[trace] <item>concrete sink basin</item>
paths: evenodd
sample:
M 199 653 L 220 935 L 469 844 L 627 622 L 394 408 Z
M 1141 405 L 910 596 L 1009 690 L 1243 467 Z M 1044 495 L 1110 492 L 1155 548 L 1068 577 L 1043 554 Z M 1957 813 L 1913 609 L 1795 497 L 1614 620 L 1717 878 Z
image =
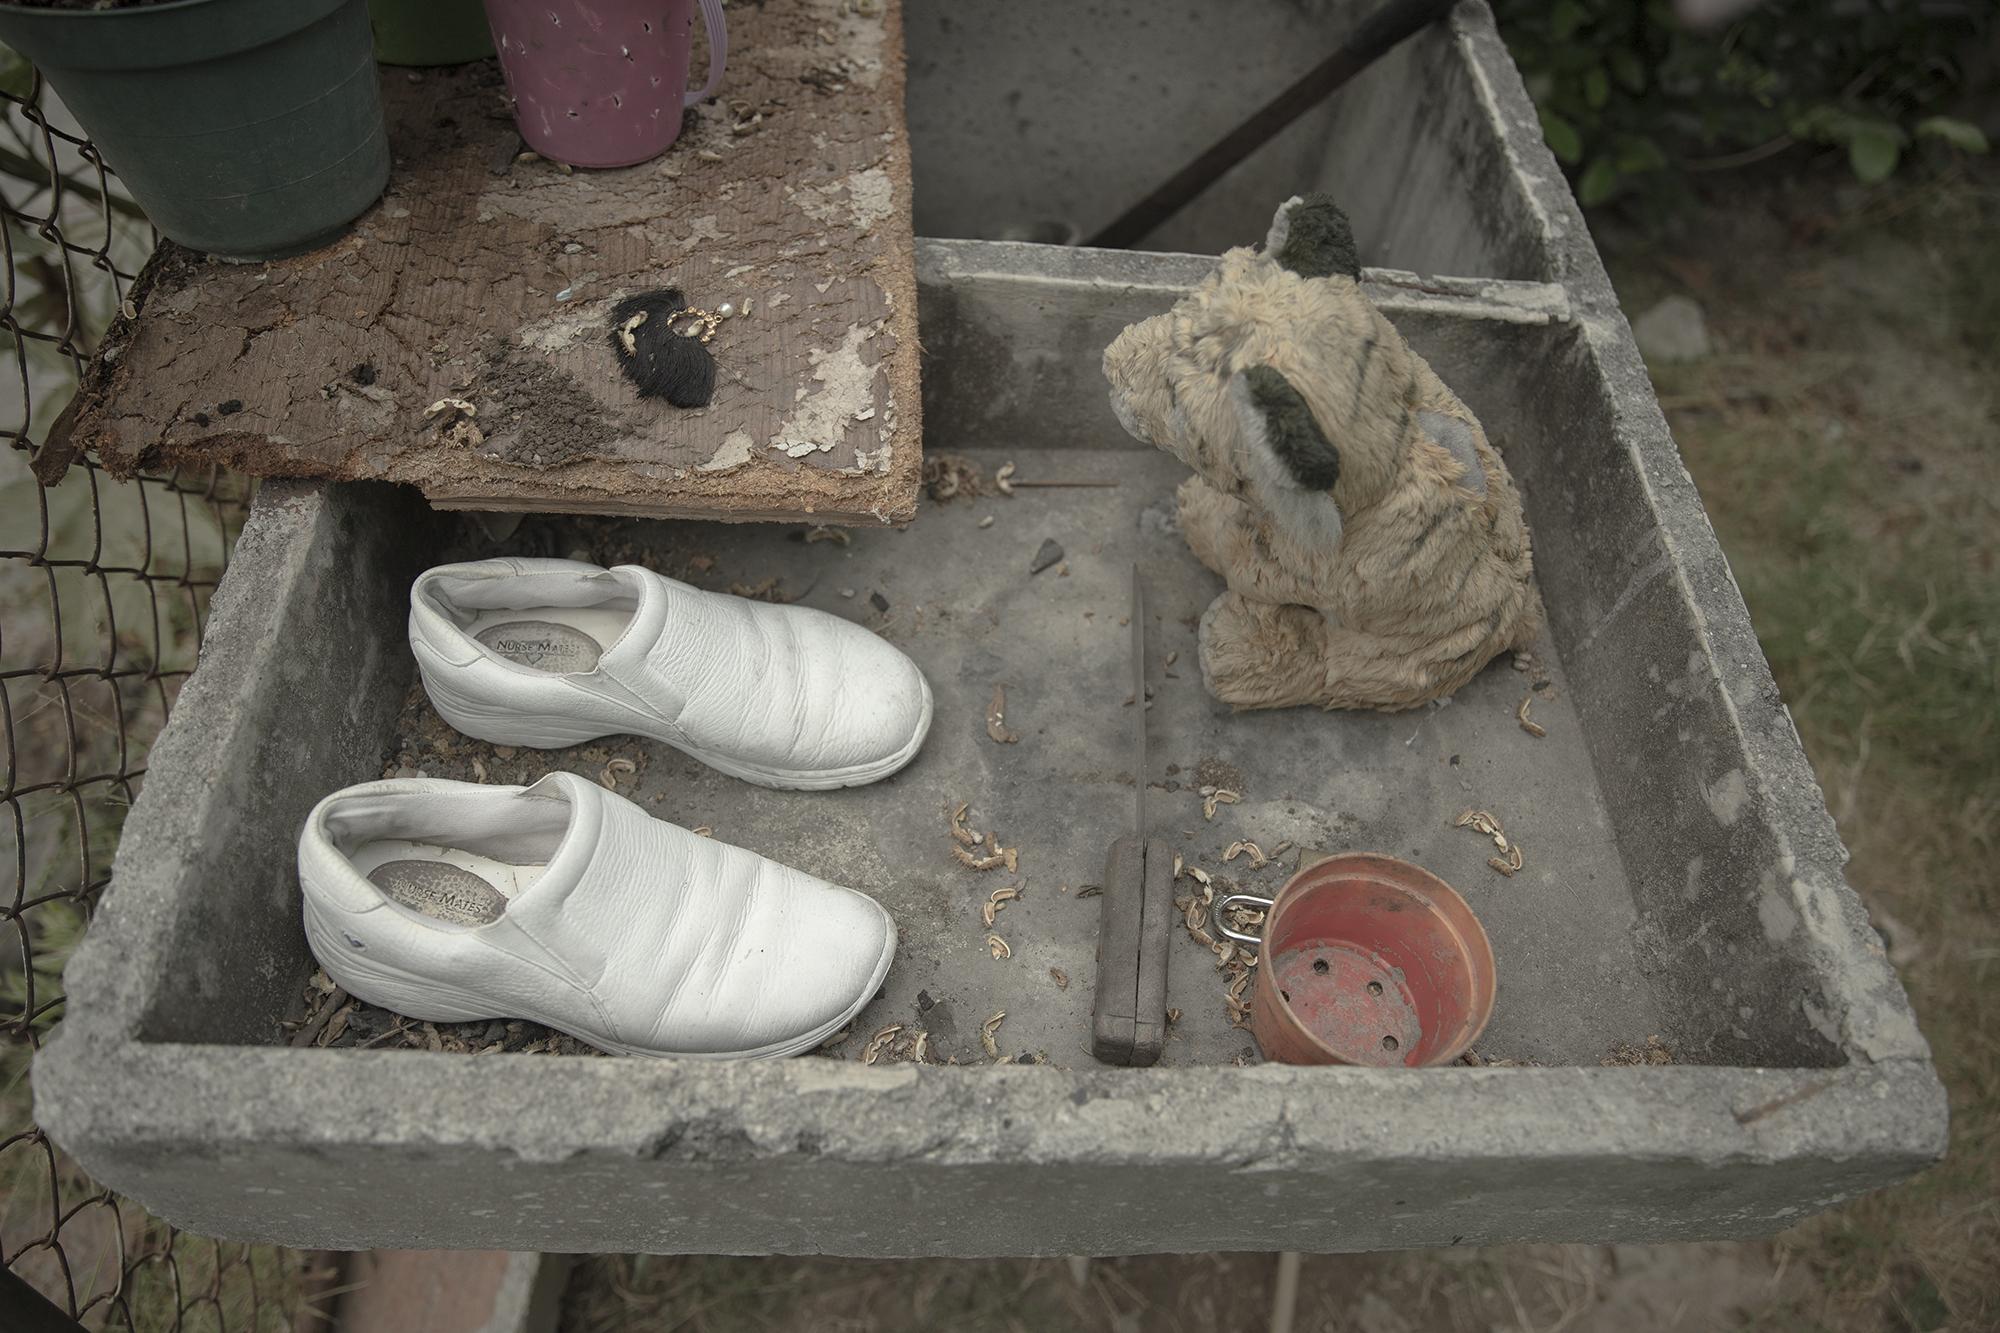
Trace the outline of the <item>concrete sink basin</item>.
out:
M 1147 6 L 1159 33 L 1084 81 L 1047 20 L 996 33 L 958 6 L 911 6 L 912 106 L 922 226 L 947 238 L 919 243 L 927 448 L 1060 486 L 926 507 L 911 528 L 815 542 L 780 528 L 533 517 L 502 541 L 386 487 L 267 484 L 215 600 L 202 660 L 156 748 L 105 905 L 69 972 L 70 1013 L 35 1069 L 37 1119 L 99 1179 L 191 1231 L 300 1246 L 987 1255 L 1253 1249 L 1352 1250 L 1515 1241 L 1634 1241 L 1758 1235 L 1914 1172 L 1943 1153 L 1946 1103 L 1907 1002 L 1842 868 L 1845 855 L 1595 254 L 1482 6 L 1417 39 L 1157 243 L 1210 251 L 1259 235 L 1277 198 L 1322 183 L 1353 204 L 1372 295 L 1484 420 L 1524 489 L 1547 610 L 1534 738 L 1514 716 L 1532 681 L 1498 662 L 1447 706 L 1395 717 L 1227 713 L 1201 691 L 1191 621 L 1219 588 L 1171 530 L 1176 463 L 1125 438 L 1105 405 L 1097 354 L 1123 324 L 1166 307 L 1210 266 L 1196 253 L 1112 253 L 976 238 L 1050 220 L 1087 230 L 1124 203 L 1132 120 L 1096 121 L 1113 146 L 1050 164 L 1043 182 L 1018 165 L 1107 111 L 1125 70 L 1198 93 L 1206 65 L 1183 31 L 1207 5 Z M 621 788 L 657 813 L 878 894 L 904 929 L 897 967 L 844 1046 L 786 1063 L 729 1066 L 532 1054 L 293 1048 L 282 1033 L 311 976 L 290 858 L 303 814 L 324 791 L 409 764 L 431 775 L 518 782 L 558 765 L 597 776 L 611 755 L 633 759 Z M 541 756 L 451 738 L 416 694 L 402 625 L 409 578 L 441 557 L 580 551 L 608 564 L 632 559 L 712 587 L 762 584 L 876 627 L 922 663 L 938 695 L 938 725 L 917 764 L 879 787 L 810 797 L 748 788 L 637 740 Z M 1464 892 L 1492 935 L 1500 991 L 1481 1066 L 1422 1071 L 1264 1066 L 1225 1012 L 1211 956 L 1177 935 L 1169 1002 L 1183 1012 L 1157 1069 L 1100 1067 L 1087 1049 L 1096 902 L 1079 899 L 1131 804 L 1123 616 L 1134 561 L 1149 577 L 1154 808 L 1187 860 L 1250 889 L 1276 887 L 1294 854 L 1259 872 L 1221 858 L 1229 842 L 1385 851 L 1419 861 Z M 1020 851 L 1024 896 L 1000 917 L 1013 957 L 990 958 L 978 906 L 1005 879 L 954 864 L 945 819 L 959 801 Z M 933 1031 L 951 1065 L 859 1061 L 868 1034 L 893 1022 Z M 1499 813 L 1527 860 L 1505 879 L 1454 817 L 1474 805 Z M 1267 51 L 1297 32 L 1339 30 L 1318 5 L 1244 6 Z M 1050 55 L 1009 128 L 1010 86 L 971 67 L 984 42 L 1000 68 L 1028 69 L 1027 33 Z M 1061 6 L 1085 51 L 1113 6 Z M 986 737 L 985 707 L 1004 684 L 1016 745 Z M 1243 799 L 1204 819 L 1198 787 L 1221 774 Z M 1065 547 L 1066 565 L 1031 576 L 1028 562 L 1045 538 Z M 1003 1008 L 997 1063 L 981 1056 L 979 1023 Z

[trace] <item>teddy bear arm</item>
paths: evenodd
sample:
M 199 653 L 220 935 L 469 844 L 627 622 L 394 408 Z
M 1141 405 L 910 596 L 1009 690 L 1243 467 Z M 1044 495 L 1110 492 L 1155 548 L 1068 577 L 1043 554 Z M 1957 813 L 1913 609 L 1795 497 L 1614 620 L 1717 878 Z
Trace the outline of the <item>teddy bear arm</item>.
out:
M 1308 606 L 1264 604 L 1232 591 L 1218 596 L 1202 619 L 1199 633 L 1200 659 L 1206 685 L 1216 698 L 1243 710 L 1311 705 L 1328 708 L 1400 711 L 1424 705 L 1457 689 L 1493 655 L 1493 643 L 1485 642 L 1459 662 L 1439 664 L 1432 645 L 1413 646 L 1407 640 L 1341 627 Z
M 1310 607 L 1257 602 L 1231 590 L 1218 595 L 1202 618 L 1198 632 L 1199 657 L 1205 686 L 1216 699 L 1240 709 L 1278 708 L 1320 703 L 1325 692 L 1325 644 L 1327 629 L 1324 619 Z
M 1323 607 L 1325 600 L 1312 578 L 1328 560 L 1296 549 L 1257 507 L 1240 498 L 1220 492 L 1199 475 L 1183 481 L 1179 491 L 1179 514 L 1183 537 L 1199 561 L 1226 580 L 1232 590 L 1255 602 Z

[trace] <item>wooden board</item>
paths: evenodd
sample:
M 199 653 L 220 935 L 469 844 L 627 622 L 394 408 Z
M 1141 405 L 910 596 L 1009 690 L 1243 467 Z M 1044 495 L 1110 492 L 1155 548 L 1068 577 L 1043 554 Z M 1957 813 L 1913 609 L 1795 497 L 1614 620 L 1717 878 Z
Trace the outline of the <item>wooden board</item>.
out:
M 899 524 L 913 516 L 921 463 L 909 145 L 903 115 L 904 63 L 898 0 L 766 0 L 730 7 L 731 57 L 722 97 L 690 111 L 682 136 L 666 156 L 634 169 L 568 172 L 542 159 L 525 160 L 494 62 L 447 70 L 382 72 L 395 165 L 388 193 L 340 243 L 300 258 L 257 265 L 223 264 L 167 246 L 154 259 L 86 378 L 71 423 L 71 446 L 94 452 L 112 471 L 216 460 L 255 474 L 405 481 L 442 506 Z M 714 402 L 694 412 L 639 398 L 615 367 L 607 312 L 623 294 L 678 286 L 697 307 L 738 306 L 710 346 L 719 367 Z M 425 409 L 447 396 L 474 403 L 480 436 L 448 430 Z

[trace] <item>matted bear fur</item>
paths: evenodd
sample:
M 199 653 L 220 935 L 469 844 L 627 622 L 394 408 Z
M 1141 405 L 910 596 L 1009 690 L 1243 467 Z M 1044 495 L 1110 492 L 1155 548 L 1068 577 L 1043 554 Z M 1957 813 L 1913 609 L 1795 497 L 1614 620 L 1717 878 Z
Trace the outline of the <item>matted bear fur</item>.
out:
M 1314 195 L 1281 205 L 1262 252 L 1245 246 L 1225 253 L 1215 273 L 1169 312 L 1128 327 L 1103 356 L 1114 411 L 1132 436 L 1168 451 L 1195 470 L 1178 492 L 1181 529 L 1194 554 L 1228 583 L 1199 624 L 1200 661 L 1210 693 L 1237 707 L 1411 708 L 1454 693 L 1503 650 L 1528 647 L 1540 624 L 1528 536 L 1516 485 L 1476 419 L 1363 295 L 1349 224 L 1329 197 Z

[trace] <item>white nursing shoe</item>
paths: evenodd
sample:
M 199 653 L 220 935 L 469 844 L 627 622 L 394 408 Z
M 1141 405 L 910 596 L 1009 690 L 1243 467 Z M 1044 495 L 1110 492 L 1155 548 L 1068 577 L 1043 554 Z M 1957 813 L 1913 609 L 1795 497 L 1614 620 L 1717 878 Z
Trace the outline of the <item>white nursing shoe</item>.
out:
M 860 785 L 887 777 L 911 761 L 929 731 L 933 696 L 919 669 L 903 653 L 862 627 L 821 611 L 706 592 L 635 566 L 601 567 L 570 560 L 503 558 L 436 567 L 420 576 L 412 588 L 409 636 L 429 697 L 440 716 L 459 732 L 495 743 L 548 749 L 627 732 L 662 741 L 730 775 L 773 788 L 820 789 Z
M 616 1053 L 704 1058 L 771 1058 L 812 1050 L 850 1021 L 880 988 L 893 956 L 897 933 L 889 915 L 869 897 L 650 817 L 634 804 L 577 775 L 559 771 L 526 788 L 429 779 L 376 781 L 337 791 L 316 805 L 300 838 L 298 859 L 307 941 L 334 983 L 363 1000 L 425 1022 L 530 1019 Z

